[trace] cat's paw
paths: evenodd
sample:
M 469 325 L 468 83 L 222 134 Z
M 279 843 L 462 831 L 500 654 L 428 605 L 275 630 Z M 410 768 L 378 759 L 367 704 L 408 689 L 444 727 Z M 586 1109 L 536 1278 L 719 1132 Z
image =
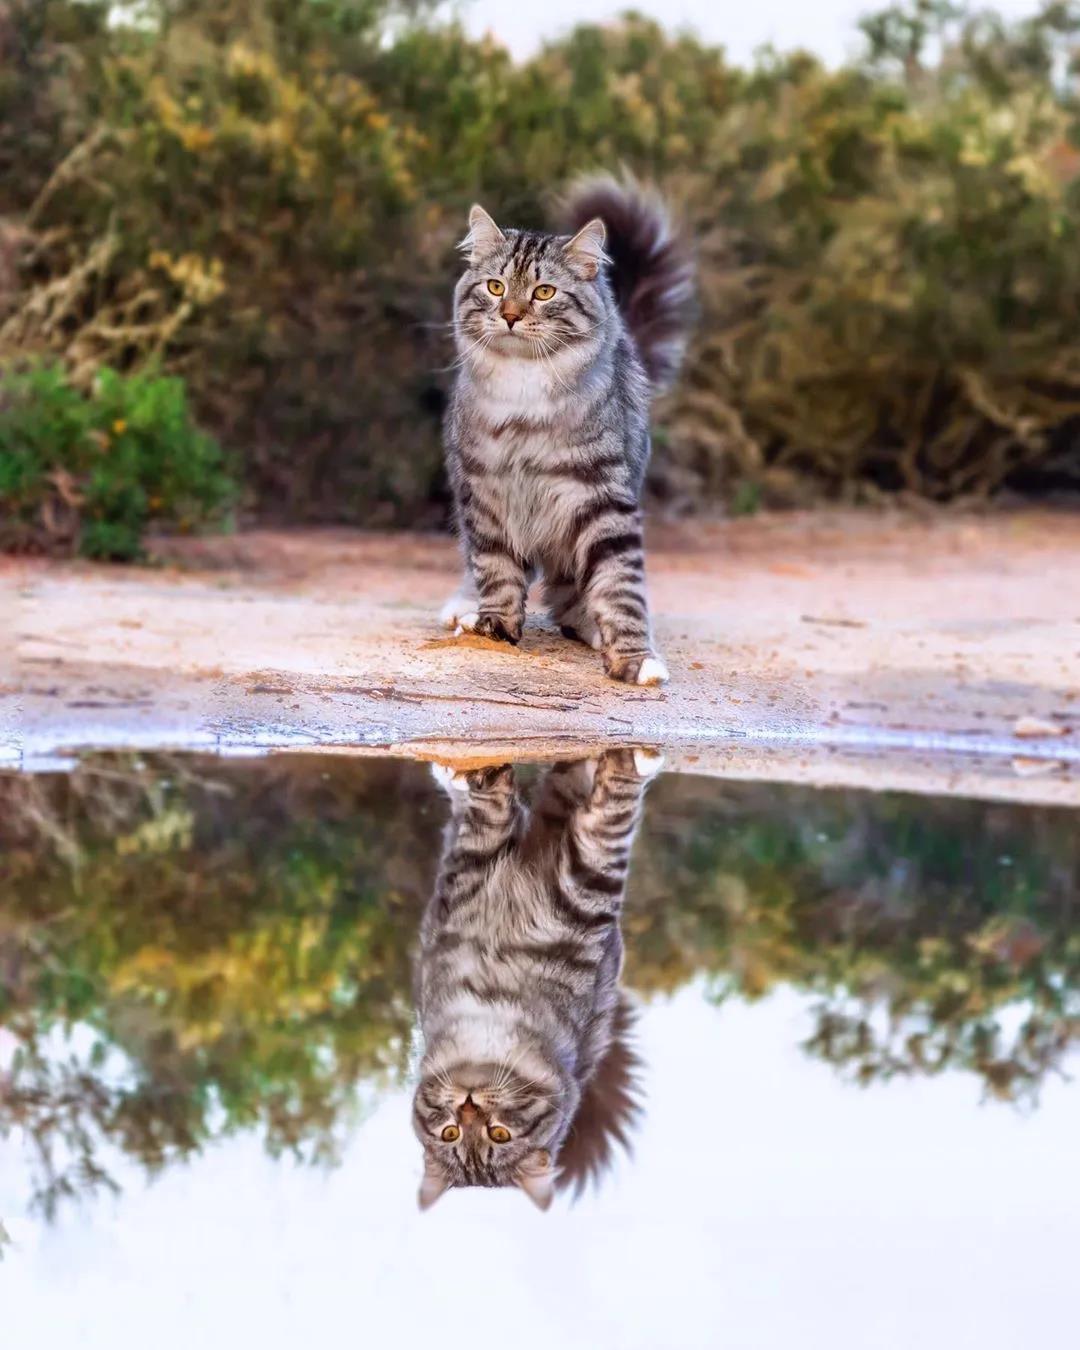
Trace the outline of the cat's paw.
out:
M 659 657 L 650 654 L 641 663 L 634 681 L 639 685 L 660 685 L 666 683 L 670 677 L 665 664 Z
M 468 633 L 503 641 L 516 645 L 520 640 L 522 633 L 522 621 L 518 618 L 513 618 L 490 611 L 474 611 L 459 617 L 456 635 Z
M 639 777 L 648 780 L 657 775 L 662 769 L 665 761 L 665 757 L 662 752 L 650 748 L 640 747 L 633 750 L 634 767 Z
M 657 656 L 651 653 L 639 654 L 605 653 L 605 669 L 610 678 L 623 682 L 645 686 L 664 684 L 669 678 L 669 673 L 663 661 Z
M 433 762 L 429 765 L 433 779 L 448 793 L 468 790 L 468 775 L 455 770 L 449 766 Z
M 462 616 L 475 611 L 476 602 L 475 597 L 470 597 L 459 594 L 454 594 L 441 606 L 439 613 L 439 621 L 441 625 L 451 630 L 457 629 L 462 620 Z
M 572 641 L 578 641 L 597 651 L 601 645 L 601 636 L 598 628 L 592 621 L 585 617 L 579 617 L 569 622 L 560 623 L 560 630 L 563 636 Z
M 487 766 L 469 771 L 463 775 L 467 782 L 469 789 L 473 791 L 512 791 L 514 784 L 512 764 Z

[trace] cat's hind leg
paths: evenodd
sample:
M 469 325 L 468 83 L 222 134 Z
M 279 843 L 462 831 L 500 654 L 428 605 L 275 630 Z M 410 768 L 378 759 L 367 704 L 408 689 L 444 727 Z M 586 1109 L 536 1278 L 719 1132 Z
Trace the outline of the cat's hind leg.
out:
M 544 595 L 550 617 L 559 627 L 563 635 L 572 640 L 580 641 L 594 649 L 599 649 L 601 642 L 599 629 L 583 606 L 572 578 L 556 575 L 545 580 Z

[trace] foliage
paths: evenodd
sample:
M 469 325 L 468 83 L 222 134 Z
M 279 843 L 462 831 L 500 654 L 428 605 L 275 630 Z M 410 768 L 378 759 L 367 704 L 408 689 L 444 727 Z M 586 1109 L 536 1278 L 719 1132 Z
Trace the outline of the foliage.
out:
M 698 238 L 700 323 L 683 386 L 660 410 L 652 494 L 675 508 L 722 498 L 776 504 L 825 492 L 855 496 L 898 490 L 944 498 L 1077 485 L 1080 365 L 1075 336 L 1080 280 L 1077 104 L 1071 54 L 1079 13 L 1062 1 L 1017 24 L 938 0 L 907 0 L 865 20 L 863 57 L 835 71 L 802 54 L 767 54 L 749 71 L 730 67 L 720 51 L 632 15 L 609 27 L 583 25 L 521 64 L 496 45 L 387 0 L 145 0 L 136 23 L 109 22 L 105 0 L 0 0 L 0 48 L 17 53 L 0 78 L 0 353 L 54 353 L 86 388 L 102 363 L 129 370 L 159 356 L 188 382 L 199 418 L 242 458 L 252 506 L 264 517 L 434 523 L 445 509 L 437 429 L 451 358 L 444 323 L 465 210 L 475 196 L 508 220 L 540 222 L 559 188 L 578 171 L 626 167 L 662 185 Z
M 40 365 L 0 378 L 0 546 L 55 552 L 75 550 L 90 558 L 131 559 L 141 555 L 145 530 L 155 524 L 186 530 L 220 517 L 234 490 L 216 442 L 193 426 L 182 380 L 148 372 L 124 376 L 106 367 L 99 370 L 88 393 L 79 392 L 58 365 Z
M 108 1186 L 107 1149 L 118 1146 L 153 1172 L 239 1130 L 259 1130 L 271 1150 L 329 1159 L 367 1087 L 396 1079 L 405 1068 L 410 1031 L 410 952 L 433 878 L 435 842 L 444 806 L 420 765 L 290 756 L 285 762 L 221 766 L 179 759 L 90 761 L 67 779 L 0 779 L 0 1025 L 19 1046 L 6 1085 L 0 1078 L 0 1132 L 17 1129 L 35 1149 L 41 1203 L 48 1209 L 78 1191 Z M 817 1012 L 807 1050 L 860 1082 L 950 1070 L 971 1071 L 995 1098 L 1031 1101 L 1080 1035 L 1080 938 L 1070 914 L 1080 876 L 1080 854 L 1069 814 L 957 802 L 926 803 L 899 796 L 825 794 L 671 777 L 654 783 L 635 857 L 625 920 L 628 985 L 648 997 L 703 976 L 716 997 L 755 999 L 784 984 L 811 994 Z

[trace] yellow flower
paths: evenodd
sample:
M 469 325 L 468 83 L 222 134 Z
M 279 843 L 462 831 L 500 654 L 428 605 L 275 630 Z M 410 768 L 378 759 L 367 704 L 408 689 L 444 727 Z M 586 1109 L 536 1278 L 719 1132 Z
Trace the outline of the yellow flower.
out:
M 113 422 L 112 429 L 113 434 L 118 436 L 123 434 L 127 428 L 126 420 L 120 419 Z

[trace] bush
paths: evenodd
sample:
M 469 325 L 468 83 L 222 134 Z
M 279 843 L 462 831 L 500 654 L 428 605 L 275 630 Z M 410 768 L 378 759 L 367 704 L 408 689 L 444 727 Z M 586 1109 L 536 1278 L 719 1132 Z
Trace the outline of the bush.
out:
M 79 552 L 85 557 L 124 560 L 142 555 L 144 533 L 154 525 L 186 531 L 222 519 L 235 490 L 217 443 L 193 426 L 183 382 L 175 377 L 147 374 L 123 376 L 106 367 L 99 371 L 88 394 L 76 390 L 58 365 L 39 365 L 0 380 L 0 544 L 8 548 L 51 553 Z
M 1073 317 L 1080 300 L 1080 129 L 1071 51 L 1080 11 L 1063 2 L 1017 24 L 937 0 L 911 0 L 864 21 L 864 56 L 836 71 L 803 54 L 763 56 L 750 70 L 733 69 L 718 50 L 633 15 L 607 27 L 584 25 L 522 64 L 494 43 L 424 19 L 423 6 L 372 0 L 144 0 L 139 24 L 119 24 L 105 0 L 0 0 L 0 47 L 20 53 L 0 82 L 0 358 L 30 351 L 59 358 L 82 389 L 101 365 L 136 371 L 155 358 L 186 379 L 199 421 L 237 453 L 256 512 L 265 519 L 434 524 L 446 513 L 438 428 L 452 360 L 445 320 L 467 205 L 478 196 L 501 218 L 527 224 L 546 219 L 553 195 L 577 172 L 624 166 L 662 185 L 698 237 L 700 324 L 680 390 L 660 408 L 651 493 L 679 509 L 697 502 L 802 502 L 824 494 L 852 498 L 898 491 L 945 499 L 1080 485 L 1080 358 Z

